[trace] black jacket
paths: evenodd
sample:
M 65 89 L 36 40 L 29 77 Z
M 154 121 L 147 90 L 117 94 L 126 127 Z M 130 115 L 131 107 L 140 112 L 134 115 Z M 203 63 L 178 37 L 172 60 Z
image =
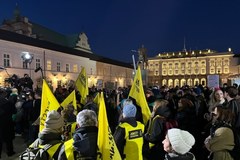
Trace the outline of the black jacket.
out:
M 80 127 L 75 133 L 73 137 L 74 143 L 73 141 L 74 153 L 74 158 L 77 159 L 82 159 L 95 160 L 97 157 L 97 144 L 98 132 L 98 128 L 95 126 L 89 126 L 85 127 Z M 67 160 L 66 154 L 65 151 L 65 146 L 63 145 L 60 151 L 58 159 L 61 160 Z
M 165 159 L 163 160 L 195 160 L 195 156 L 191 153 L 189 152 L 183 155 L 177 154 L 167 154 L 165 155 Z

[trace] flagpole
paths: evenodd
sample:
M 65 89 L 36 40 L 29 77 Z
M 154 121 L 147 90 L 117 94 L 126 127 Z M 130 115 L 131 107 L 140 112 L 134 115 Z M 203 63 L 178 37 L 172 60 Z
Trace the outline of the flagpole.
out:
M 133 63 L 134 69 L 134 75 L 136 73 L 136 69 L 135 58 L 133 54 L 132 56 Z

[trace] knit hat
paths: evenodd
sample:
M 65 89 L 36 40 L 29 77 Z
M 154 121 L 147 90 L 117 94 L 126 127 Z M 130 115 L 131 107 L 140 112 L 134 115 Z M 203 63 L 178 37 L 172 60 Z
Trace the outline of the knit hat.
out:
M 135 105 L 131 104 L 128 104 L 124 106 L 123 109 L 123 113 L 125 117 L 135 117 L 137 109 L 136 109 Z
M 47 118 L 45 122 L 45 127 L 47 128 L 54 129 L 58 129 L 62 127 L 63 127 L 64 123 L 64 121 L 62 117 L 56 110 L 51 110 L 53 111 L 49 111 L 47 114 Z
M 195 138 L 187 131 L 182 130 L 175 128 L 168 130 L 167 136 L 168 136 L 170 143 L 171 144 L 174 151 L 180 154 L 184 154 L 188 152 L 192 147 L 195 143 Z

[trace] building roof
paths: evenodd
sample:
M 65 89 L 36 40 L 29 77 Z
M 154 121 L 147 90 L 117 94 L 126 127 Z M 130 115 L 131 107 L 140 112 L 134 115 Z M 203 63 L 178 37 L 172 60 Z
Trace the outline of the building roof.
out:
M 162 59 L 181 58 L 196 57 L 201 57 L 210 56 L 219 55 L 234 54 L 230 51 L 226 52 L 218 52 L 214 50 L 209 49 L 205 49 L 203 50 L 199 50 L 183 51 L 167 52 L 160 53 L 154 57 L 148 58 L 149 60 Z
M 98 62 L 108 63 L 109 64 L 116 65 L 129 68 L 133 68 L 133 66 L 129 63 L 127 63 L 115 60 L 98 55 L 94 54 L 90 54 L 87 52 L 86 52 L 72 48 L 59 44 L 54 43 L 43 40 L 30 37 L 13 32 L 8 31 L 0 29 L 0 39 L 13 42 L 29 45 L 33 46 L 47 49 L 62 52 L 68 54 L 84 57 L 85 57 Z M 60 43 L 60 42 L 64 43 L 64 38 L 59 35 L 60 38 L 62 38 L 62 40 L 58 42 Z M 47 29 L 46 32 L 48 32 Z

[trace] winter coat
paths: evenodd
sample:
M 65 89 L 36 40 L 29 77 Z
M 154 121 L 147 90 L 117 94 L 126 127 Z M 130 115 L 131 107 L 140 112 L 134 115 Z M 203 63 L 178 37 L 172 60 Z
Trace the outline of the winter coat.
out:
M 228 151 L 228 150 L 232 150 L 234 147 L 234 137 L 233 133 L 231 129 L 227 127 L 220 127 L 212 126 L 217 128 L 212 130 L 215 130 L 213 134 L 209 140 L 208 142 L 209 144 L 209 148 L 210 150 L 213 154 L 213 160 L 233 160 L 233 159 Z
M 149 159 L 153 160 L 158 159 L 163 159 L 165 154 L 164 150 L 163 149 L 162 141 L 164 140 L 166 131 L 165 126 L 166 118 L 167 120 L 170 116 L 171 118 L 171 112 L 169 108 L 167 107 L 158 107 L 156 111 L 154 117 L 149 120 L 147 127 L 147 132 L 144 136 L 144 141 L 145 139 L 144 146 L 144 156 Z M 150 148 L 148 148 L 150 142 L 154 146 L 150 146 Z M 159 116 L 160 118 L 156 117 Z
M 188 152 L 187 153 L 183 155 L 171 153 L 169 153 L 165 155 L 165 159 L 163 160 L 195 160 L 195 157 L 192 153 Z
M 14 105 L 10 101 L 3 97 L 0 97 L 0 131 L 3 139 L 7 140 L 7 139 L 9 140 L 14 138 L 14 126 L 12 118 L 12 115 L 16 113 L 16 109 Z
M 89 126 L 85 127 L 80 127 L 80 128 L 76 130 L 75 134 L 73 136 L 73 148 L 71 148 L 68 150 L 66 150 L 65 145 L 63 145 L 59 153 L 59 155 L 58 159 L 63 160 L 67 160 L 66 153 L 67 152 L 72 152 L 74 153 L 70 153 L 74 155 L 74 159 L 83 159 L 87 157 L 90 160 L 95 160 L 97 156 L 97 146 L 98 128 L 95 126 Z

